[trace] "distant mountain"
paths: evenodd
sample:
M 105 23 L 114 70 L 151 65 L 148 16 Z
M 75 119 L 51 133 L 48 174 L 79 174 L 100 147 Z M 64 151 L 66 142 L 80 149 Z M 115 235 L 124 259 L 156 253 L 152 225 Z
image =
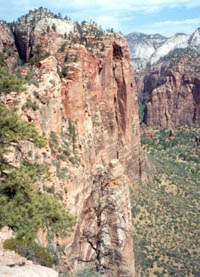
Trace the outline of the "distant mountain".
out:
M 129 44 L 130 52 L 131 59 L 135 62 L 135 69 L 138 70 L 145 68 L 151 57 L 155 52 L 167 39 L 168 38 L 158 34 L 147 35 L 142 33 L 136 32 L 127 35 L 126 38 Z
M 161 60 L 166 60 L 165 58 L 166 56 L 170 57 L 172 52 L 177 49 L 184 49 L 188 48 L 193 49 L 200 45 L 200 28 L 198 28 L 193 34 L 189 35 L 182 33 L 178 33 L 171 37 L 167 38 L 158 34 L 150 35 L 146 35 L 142 33 L 132 33 L 127 35 L 126 38 L 128 41 L 130 50 L 130 54 L 131 58 L 134 62 L 134 66 L 136 71 L 145 69 L 148 64 L 152 65 L 157 63 Z
M 172 37 L 166 40 L 161 46 L 157 48 L 150 58 L 149 62 L 150 62 L 151 65 L 154 64 L 160 60 L 160 58 L 164 57 L 165 56 L 171 51 L 177 48 L 186 48 L 188 45 L 188 40 L 190 36 L 185 34 L 177 34 Z

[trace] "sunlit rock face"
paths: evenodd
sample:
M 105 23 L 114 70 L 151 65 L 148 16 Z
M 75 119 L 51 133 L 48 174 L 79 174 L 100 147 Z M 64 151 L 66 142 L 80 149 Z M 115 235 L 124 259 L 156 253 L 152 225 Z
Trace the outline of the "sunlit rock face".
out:
M 145 58 L 148 64 L 137 70 L 136 79 L 139 102 L 144 104 L 145 108 L 143 121 L 147 127 L 163 129 L 164 128 L 173 128 L 179 125 L 186 125 L 184 124 L 200 126 L 199 115 L 199 64 L 200 48 L 199 44 L 200 38 L 200 32 L 198 28 L 193 34 L 189 35 L 179 33 L 172 37 L 163 39 L 153 52 L 143 51 L 142 45 L 140 49 L 141 56 L 137 56 L 139 60 Z M 146 40 L 147 40 L 149 46 L 151 42 L 150 35 L 146 36 L 139 34 L 137 37 L 140 43 L 147 45 Z M 136 42 L 135 47 L 139 49 Z M 133 42 L 130 40 L 129 45 Z
M 184 49 L 188 47 L 199 46 L 200 38 L 200 32 L 198 28 L 195 32 L 189 35 L 182 33 L 178 33 L 173 36 L 168 38 L 158 34 L 147 35 L 142 33 L 131 33 L 126 36 L 130 49 L 130 56 L 134 63 L 136 71 L 140 71 L 146 69 L 147 66 L 152 66 L 157 64 L 160 60 L 166 56 L 172 51 L 176 49 Z
M 173 128 L 180 125 L 193 125 L 200 126 L 200 112 L 199 108 L 200 100 L 199 88 L 200 82 L 199 65 L 199 57 L 193 58 L 190 56 L 184 56 L 175 59 L 167 64 L 163 64 L 160 69 L 152 71 L 149 75 L 145 77 L 144 84 L 144 90 L 148 91 L 144 120 L 145 124 L 150 127 L 163 129 L 164 128 Z
M 76 24 L 70 20 L 66 20 L 59 18 L 57 18 L 46 9 L 41 8 L 34 11 L 29 12 L 29 14 L 25 15 L 18 19 L 12 27 L 15 37 L 16 45 L 18 49 L 20 57 L 23 61 L 27 61 L 30 59 L 38 45 L 44 46 L 46 51 L 47 51 L 51 54 L 56 52 L 63 42 L 62 37 L 67 38 L 70 34 L 77 35 Z
M 25 63 L 21 70 L 22 77 L 31 77 L 25 91 L 18 94 L 14 92 L 1 96 L 1 101 L 9 108 L 15 107 L 22 118 L 34 124 L 45 135 L 49 138 L 50 144 L 44 149 L 38 150 L 30 143 L 24 144 L 24 150 L 39 161 L 49 163 L 51 175 L 45 186 L 54 189 L 54 193 L 62 195 L 62 202 L 71 212 L 77 216 L 77 224 L 71 237 L 64 240 L 58 238 L 54 243 L 66 247 L 63 256 L 65 268 L 70 272 L 86 264 L 79 259 L 93 259 L 95 254 L 88 242 L 82 243 L 84 227 L 91 223 L 85 211 L 92 209 L 97 200 L 93 195 L 94 181 L 100 170 L 109 175 L 107 182 L 112 193 L 112 200 L 117 211 L 113 214 L 104 214 L 110 221 L 110 226 L 116 226 L 115 231 L 108 228 L 105 236 L 102 237 L 103 242 L 113 250 L 117 249 L 120 254 L 120 263 L 117 255 L 105 261 L 111 266 L 106 276 L 135 276 L 129 192 L 129 187 L 132 179 L 140 178 L 142 174 L 141 162 L 139 157 L 140 147 L 140 137 L 136 91 L 133 68 L 130 62 L 128 43 L 120 34 L 106 33 L 100 36 L 96 25 L 91 22 L 84 25 L 80 34 L 75 23 L 70 21 L 54 17 L 42 8 L 20 19 L 12 27 L 15 36 L 15 40 L 20 57 Z M 47 233 L 42 231 L 38 234 L 40 242 L 43 246 L 47 245 Z M 33 59 L 45 53 L 46 57 L 33 65 Z M 31 108 L 27 105 L 27 99 L 35 105 Z M 38 188 L 43 189 L 42 185 L 38 183 Z
M 177 48 L 185 48 L 189 45 L 188 44 L 189 35 L 183 34 L 176 34 L 176 35 L 166 40 L 161 46 L 156 49 L 155 54 L 154 52 L 150 59 L 150 64 L 152 65 L 158 62 L 160 59 L 161 58 L 165 56 L 171 51 Z
M 130 49 L 130 56 L 134 63 L 134 67 L 136 71 L 145 69 L 148 63 L 149 63 L 152 56 L 156 51 L 158 49 L 167 41 L 167 37 L 162 36 L 158 34 L 147 35 L 142 33 L 134 32 L 136 33 L 131 33 L 126 36 Z

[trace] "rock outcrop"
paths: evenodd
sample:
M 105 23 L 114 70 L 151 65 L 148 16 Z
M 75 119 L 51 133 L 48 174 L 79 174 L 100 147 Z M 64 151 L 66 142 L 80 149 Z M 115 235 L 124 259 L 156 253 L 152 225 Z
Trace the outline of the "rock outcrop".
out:
M 3 63 L 2 56 L 5 56 L 7 65 L 11 70 L 15 66 L 17 62 L 19 57 L 16 47 L 15 43 L 14 36 L 10 28 L 5 22 L 1 21 L 0 22 L 0 52 L 1 54 L 0 59 L 0 63 Z
M 23 257 L 17 254 L 13 251 L 5 250 L 3 247 L 3 242 L 8 239 L 15 236 L 14 235 L 14 234 L 9 228 L 5 227 L 0 230 L 0 277 L 10 276 L 17 277 L 15 276 L 34 277 L 58 277 L 58 273 L 52 269 L 42 266 L 34 264 L 30 261 Z
M 65 20 L 60 18 L 51 13 L 46 9 L 41 8 L 34 11 L 30 11 L 28 14 L 23 16 L 16 21 L 12 26 L 13 31 L 15 38 L 16 44 L 20 57 L 24 61 L 28 61 L 34 54 L 36 50 L 38 45 L 45 46 L 45 50 L 51 54 L 56 52 L 60 48 L 62 41 L 62 37 L 68 38 L 73 32 L 73 36 L 78 34 L 75 23 L 69 20 Z M 53 38 L 57 38 L 55 44 Z M 42 43 L 45 42 L 45 45 Z
M 11 277 L 23 276 L 26 277 L 58 277 L 58 273 L 55 271 L 49 268 L 38 265 L 33 264 L 31 265 L 24 265 L 20 266 L 16 265 L 11 267 L 9 266 L 0 266 L 0 277 L 10 276 Z
M 135 50 L 134 61 L 137 64 L 142 63 L 143 65 L 139 67 L 136 65 L 137 71 L 135 76 L 136 80 L 138 98 L 142 108 L 145 106 L 144 116 L 143 121 L 146 127 L 162 129 L 167 128 L 172 129 L 179 125 L 186 125 L 184 124 L 199 126 L 199 116 L 199 64 L 200 48 L 199 44 L 200 38 L 200 32 L 198 28 L 193 34 L 187 35 L 179 33 L 170 38 L 162 38 L 158 36 L 150 35 L 149 36 L 138 33 L 127 36 L 130 48 Z
M 193 52 L 196 58 L 192 58 L 191 53 L 188 56 L 183 53 L 182 57 L 177 58 L 166 64 L 162 64 L 162 66 L 149 73 L 149 75 L 145 77 L 144 85 L 144 89 L 147 99 L 145 111 L 144 122 L 148 127 L 158 128 L 160 129 L 167 128 L 172 129 L 179 125 L 191 125 L 200 126 L 200 93 L 199 89 L 200 85 L 200 78 L 199 65 L 200 57 L 198 52 Z
M 51 178 L 44 186 L 54 189 L 54 193 L 61 196 L 63 204 L 77 217 L 77 223 L 73 235 L 65 240 L 57 239 L 54 243 L 65 247 L 64 256 L 64 268 L 71 271 L 85 264 L 83 260 L 91 260 L 96 256 L 89 243 L 85 242 L 83 247 L 82 242 L 84 227 L 90 224 L 86 211 L 92 209 L 94 202 L 92 190 L 95 178 L 101 168 L 110 175 L 108 182 L 112 193 L 112 202 L 117 204 L 118 213 L 109 216 L 110 226 L 115 225 L 115 231 L 108 230 L 102 238 L 104 245 L 108 245 L 113 250 L 117 247 L 121 259 L 120 263 L 117 255 L 107 262 L 112 269 L 112 273 L 107 272 L 105 276 L 135 276 L 131 223 L 129 191 L 128 185 L 131 179 L 141 177 L 141 164 L 139 156 L 140 146 L 140 138 L 136 90 L 127 42 L 121 35 L 109 33 L 102 34 L 94 23 L 84 23 L 81 32 L 77 32 L 77 25 L 59 18 L 55 18 L 40 10 L 25 16 L 13 26 L 17 46 L 21 59 L 28 62 L 21 68 L 21 73 L 28 81 L 27 89 L 19 94 L 14 92 L 6 95 L 1 95 L 1 101 L 10 108 L 15 107 L 21 117 L 36 125 L 50 140 L 49 146 L 41 150 L 36 150 L 30 142 L 25 145 L 25 152 L 31 154 L 33 159 L 51 164 Z M 40 243 L 45 246 L 48 242 L 45 232 L 39 235 Z M 39 184 L 40 189 L 43 190 L 43 185 Z M 48 22 L 47 26 L 43 22 Z

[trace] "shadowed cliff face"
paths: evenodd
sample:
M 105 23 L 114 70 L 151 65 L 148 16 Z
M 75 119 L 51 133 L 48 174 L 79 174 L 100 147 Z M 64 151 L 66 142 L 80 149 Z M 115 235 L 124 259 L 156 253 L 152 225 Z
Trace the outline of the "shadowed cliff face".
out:
M 144 123 L 149 127 L 157 128 L 161 129 L 166 128 L 172 128 L 181 125 L 193 125 L 200 126 L 199 103 L 199 97 L 200 93 L 199 88 L 199 83 L 200 77 L 198 68 L 199 57 L 192 59 L 192 57 L 186 56 L 168 64 L 164 64 L 154 72 L 150 72 L 146 78 L 145 76 L 144 87 L 144 91 L 148 92 L 144 119 Z
M 128 186 L 131 178 L 139 178 L 141 172 L 139 159 L 140 143 L 138 112 L 135 83 L 133 79 L 133 70 L 129 60 L 129 52 L 126 40 L 120 35 L 107 34 L 100 39 L 92 37 L 86 38 L 82 44 L 79 43 L 77 33 L 74 42 L 64 35 L 52 29 L 44 32 L 42 23 L 38 21 L 34 28 L 30 30 L 18 23 L 15 35 L 20 56 L 25 60 L 40 56 L 35 50 L 39 44 L 42 50 L 49 51 L 50 56 L 40 61 L 35 65 L 25 64 L 22 69 L 22 76 L 32 75 L 32 79 L 37 80 L 37 84 L 31 83 L 27 86 L 27 90 L 19 95 L 15 93 L 1 97 L 3 102 L 11 107 L 15 104 L 11 101 L 20 100 L 16 107 L 21 117 L 36 125 L 50 139 L 50 145 L 44 150 L 36 153 L 30 144 L 25 145 L 26 150 L 38 155 L 40 161 L 48 161 L 51 165 L 51 180 L 45 186 L 55 186 L 55 192 L 61 194 L 64 205 L 77 216 L 77 225 L 72 236 L 66 240 L 57 240 L 57 245 L 65 245 L 64 266 L 70 270 L 79 267 L 79 259 L 93 260 L 95 254 L 89 243 L 85 242 L 83 248 L 82 241 L 84 227 L 91 223 L 85 210 L 92 210 L 95 201 L 93 191 L 94 178 L 100 169 L 109 174 L 109 185 L 112 191 L 113 200 L 119 212 L 109 217 L 111 224 L 116 225 L 115 231 L 108 230 L 101 240 L 111 249 L 117 248 L 121 256 L 121 262 L 116 262 L 117 256 L 112 256 L 111 262 L 112 276 L 135 276 L 131 226 L 131 218 Z M 37 109 L 33 110 L 26 105 L 28 98 L 37 105 Z M 40 233 L 40 239 L 43 245 L 47 244 L 46 232 Z M 121 269 L 128 275 L 122 275 Z M 86 265 L 83 261 L 80 265 Z M 63 173 L 65 168 L 67 173 Z M 111 276 L 109 272 L 106 276 Z M 95 227 L 91 232 L 95 231 Z

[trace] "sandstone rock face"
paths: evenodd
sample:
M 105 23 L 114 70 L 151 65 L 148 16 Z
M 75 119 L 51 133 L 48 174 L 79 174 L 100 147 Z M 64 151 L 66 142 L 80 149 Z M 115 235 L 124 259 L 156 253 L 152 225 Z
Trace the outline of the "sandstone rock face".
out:
M 5 47 L 8 46 L 13 46 L 14 44 L 14 40 L 10 29 L 4 22 L 0 21 L 0 28 L 1 34 L 0 47 L 0 51 L 3 52 L 5 51 Z
M 67 80 L 62 80 L 62 101 L 67 118 L 77 121 L 78 132 L 80 141 L 84 140 L 84 155 L 86 155 L 84 159 L 88 164 L 89 168 L 101 163 L 102 159 L 108 164 L 112 159 L 116 158 L 120 160 L 126 169 L 126 173 L 133 176 L 138 170 L 138 166 L 132 163 L 133 148 L 137 153 L 137 148 L 139 144 L 139 137 L 133 137 L 134 127 L 136 134 L 138 129 L 137 108 L 137 104 L 136 95 L 134 94 L 135 84 L 131 76 L 133 73 L 132 68 L 129 62 L 129 58 L 127 45 L 121 37 L 117 38 L 109 37 L 104 40 L 105 47 L 105 51 L 102 58 L 98 59 L 86 52 L 85 48 L 76 49 L 79 53 L 80 62 L 71 77 Z M 134 126 L 131 125 L 134 121 Z
M 81 223 L 77 228 L 77 232 L 71 246 L 67 248 L 68 256 L 73 260 L 80 253 L 84 257 L 91 258 L 88 247 L 84 247 L 76 241 L 83 231 L 82 226 L 87 225 L 83 211 L 90 205 L 90 193 L 88 196 L 92 182 L 92 178 L 91 173 L 95 174 L 97 165 L 102 164 L 107 167 L 111 160 L 118 159 L 123 166 L 126 174 L 130 176 L 138 176 L 139 168 L 139 158 L 138 154 L 139 140 L 139 134 L 137 112 L 137 101 L 134 93 L 135 85 L 131 77 L 132 71 L 129 61 L 128 50 L 127 45 L 121 37 L 117 38 L 109 37 L 104 40 L 105 47 L 105 51 L 102 58 L 97 59 L 92 55 L 87 53 L 83 46 L 78 50 L 80 62 L 68 80 L 62 80 L 62 102 L 64 109 L 65 116 L 73 121 L 77 122 L 77 128 L 82 164 L 84 167 L 84 172 L 89 176 L 90 180 L 80 181 L 82 184 L 86 183 L 83 187 L 84 190 L 89 190 L 82 199 L 81 192 L 78 193 L 79 208 Z M 126 243 L 132 239 L 124 233 L 124 238 L 121 247 L 123 254 L 129 252 L 129 259 L 125 259 L 132 274 L 134 275 L 134 269 L 132 261 L 131 244 Z M 124 190 L 128 193 L 128 187 L 126 184 L 125 189 L 121 184 L 121 194 L 125 196 Z M 123 207 L 124 212 L 128 209 L 129 201 L 125 201 Z M 126 219 L 127 229 L 130 222 L 130 213 Z M 120 193 L 116 191 L 116 199 Z M 74 188 L 71 189 L 74 194 Z
M 91 210 L 98 199 L 93 197 L 93 191 L 95 179 L 100 169 L 109 175 L 107 182 L 112 195 L 112 202 L 118 212 L 111 214 L 105 214 L 105 217 L 115 229 L 106 229 L 106 233 L 102 238 L 105 248 L 107 245 L 113 254 L 115 249 L 120 253 L 120 263 L 117 256 L 111 255 L 112 259 L 105 260 L 112 270 L 104 276 L 135 276 L 131 222 L 129 191 L 130 180 L 141 177 L 141 165 L 139 156 L 140 146 L 140 139 L 136 88 L 133 76 L 133 70 L 129 60 L 129 53 L 127 41 L 120 35 L 108 33 L 100 37 L 96 35 L 87 35 L 80 44 L 76 30 L 72 38 L 52 30 L 46 33 L 38 25 L 30 32 L 29 24 L 17 24 L 15 29 L 15 36 L 16 42 L 20 38 L 17 44 L 20 55 L 24 60 L 29 60 L 32 49 L 36 49 L 39 41 L 42 49 L 46 49 L 51 55 L 37 64 L 32 66 L 25 64 L 22 69 L 22 76 L 31 76 L 31 80 L 27 86 L 27 90 L 19 94 L 14 92 L 7 95 L 1 96 L 1 101 L 10 108 L 15 107 L 21 117 L 36 125 L 50 140 L 49 146 L 41 150 L 35 149 L 31 143 L 24 145 L 25 152 L 31 154 L 33 161 L 37 155 L 37 161 L 50 163 L 51 178 L 44 186 L 49 187 L 54 187 L 54 193 L 61 195 L 63 203 L 71 212 L 77 216 L 77 224 L 71 237 L 64 240 L 58 239 L 54 243 L 65 247 L 64 262 L 65 268 L 70 271 L 85 265 L 84 260 L 91 260 L 96 256 L 90 244 L 83 241 L 85 227 L 90 225 L 90 217 L 86 211 Z M 46 232 L 40 232 L 39 236 L 40 242 L 44 247 L 47 243 Z M 60 19 L 46 18 L 57 24 L 61 24 Z M 43 189 L 43 185 L 38 183 L 38 188 Z M 35 106 L 27 105 L 27 100 Z M 92 24 L 87 25 L 94 29 Z M 95 226 L 91 232 L 95 231 Z
M 18 55 L 15 43 L 14 37 L 8 25 L 4 22 L 0 21 L 0 51 L 3 56 L 4 54 L 6 64 L 7 64 L 10 69 L 12 69 L 16 64 L 18 59 Z
M 10 276 L 17 277 L 22 277 L 20 276 L 29 277 L 58 277 L 58 273 L 55 271 L 49 268 L 38 265 L 26 265 L 22 266 L 15 266 L 11 267 L 7 266 L 0 266 L 0 277 Z
M 76 34 L 76 27 L 74 22 L 57 18 L 46 9 L 41 8 L 34 11 L 30 11 L 27 15 L 21 17 L 13 26 L 13 31 L 15 36 L 16 44 L 20 56 L 23 61 L 28 61 L 32 56 L 34 51 L 38 45 L 42 45 L 45 40 L 45 48 L 47 52 L 53 52 L 57 51 L 60 46 L 58 41 L 61 41 L 64 36 L 66 37 L 71 34 Z M 58 38 L 55 44 L 58 48 L 54 48 L 54 37 Z
M 190 56 L 185 56 L 165 64 L 153 71 L 145 78 L 144 87 L 144 91 L 146 91 L 147 99 L 144 121 L 148 127 L 159 128 L 161 129 L 166 128 L 170 129 L 176 126 L 186 124 L 199 126 L 200 122 L 200 93 L 199 89 L 200 79 L 199 68 L 198 64 L 200 60 L 198 55 L 195 59 Z

